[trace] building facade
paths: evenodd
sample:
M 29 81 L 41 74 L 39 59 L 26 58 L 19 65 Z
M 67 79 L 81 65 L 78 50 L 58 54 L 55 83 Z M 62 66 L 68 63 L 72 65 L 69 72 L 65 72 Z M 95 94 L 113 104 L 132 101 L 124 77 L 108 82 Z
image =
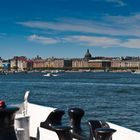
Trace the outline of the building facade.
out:
M 131 68 L 138 69 L 138 68 L 140 65 L 140 60 L 112 60 L 111 63 L 111 67 L 114 68 Z
M 69 70 L 74 69 L 78 70 L 79 69 L 111 69 L 109 70 L 116 69 L 140 69 L 140 57 L 102 57 L 100 56 L 96 57 L 92 57 L 91 53 L 87 50 L 83 58 L 76 58 L 70 59 L 56 58 L 52 57 L 52 58 L 43 59 L 37 55 L 38 56 L 33 59 L 28 59 L 24 56 L 16 56 L 13 58 L 9 60 L 3 60 L 0 56 L 0 70 L 3 71 L 7 70 L 16 71 L 35 70 L 55 69 L 64 69 Z
M 0 57 L 0 71 L 2 71 L 3 63 L 2 64 L 2 59 Z
M 10 69 L 10 60 L 2 60 L 2 71 L 9 71 Z
M 89 66 L 88 60 L 86 59 L 72 59 L 72 68 L 88 68 Z
M 96 68 L 94 69 L 98 68 L 96 69 L 100 68 L 98 69 L 104 68 L 102 69 L 107 69 L 111 67 L 111 61 L 109 60 L 90 60 L 88 61 L 89 65 L 90 68 Z
M 45 60 L 43 59 L 36 60 L 38 59 L 34 60 L 32 60 L 33 62 L 33 69 L 39 69 L 37 70 L 41 69 L 39 70 L 44 69 L 46 68 L 45 65 Z
M 10 60 L 10 67 L 11 71 L 23 71 L 27 70 L 27 58 L 23 56 L 17 57 L 19 56 L 15 56 L 14 58 Z

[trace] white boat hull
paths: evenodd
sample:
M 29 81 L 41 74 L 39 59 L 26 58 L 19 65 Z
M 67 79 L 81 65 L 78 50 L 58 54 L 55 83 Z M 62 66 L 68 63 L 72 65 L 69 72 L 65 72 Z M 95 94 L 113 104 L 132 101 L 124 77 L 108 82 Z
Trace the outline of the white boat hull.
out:
M 21 125 L 25 128 L 18 128 L 22 126 L 20 125 L 16 123 L 15 124 L 15 128 L 17 135 L 19 130 L 19 132 L 23 130 L 23 131 L 28 134 L 24 135 L 25 139 L 20 139 L 19 137 L 19 140 L 28 140 L 31 138 L 29 137 L 36 138 L 38 139 L 36 140 L 59 140 L 57 135 L 54 131 L 50 130 L 40 127 L 40 123 L 45 121 L 52 111 L 56 110 L 56 108 L 48 107 L 43 106 L 34 104 L 27 102 L 24 103 L 24 104 L 21 105 L 21 108 L 16 115 L 15 119 L 15 123 L 17 119 L 21 117 L 24 118 L 24 119 L 21 120 L 24 122 L 21 122 L 26 124 L 23 124 Z M 113 135 L 113 139 L 111 140 L 140 140 L 140 133 L 133 130 L 131 130 L 121 126 L 108 122 L 107 123 L 109 124 L 110 128 L 115 129 L 116 131 Z M 28 117 L 29 121 L 28 123 L 27 119 Z M 26 127 L 29 126 L 29 129 Z M 26 114 L 24 113 L 22 112 L 26 112 Z M 25 103 L 26 103 L 26 107 L 25 104 Z M 24 121 L 24 120 L 25 118 L 25 122 Z

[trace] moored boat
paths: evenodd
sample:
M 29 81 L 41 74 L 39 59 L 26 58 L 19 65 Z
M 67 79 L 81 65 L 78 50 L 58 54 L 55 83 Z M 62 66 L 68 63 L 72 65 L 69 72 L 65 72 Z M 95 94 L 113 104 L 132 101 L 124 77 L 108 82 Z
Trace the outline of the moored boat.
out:
M 132 72 L 132 74 L 140 74 L 140 70 L 135 70 L 137 71 Z
M 45 74 L 42 76 L 48 77 L 59 76 L 57 74 L 49 73 Z

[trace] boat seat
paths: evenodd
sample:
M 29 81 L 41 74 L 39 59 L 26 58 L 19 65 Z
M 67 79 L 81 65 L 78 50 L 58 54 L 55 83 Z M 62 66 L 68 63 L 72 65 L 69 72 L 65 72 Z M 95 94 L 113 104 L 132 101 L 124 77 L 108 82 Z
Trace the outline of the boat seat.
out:
M 110 127 L 105 121 L 93 120 L 89 120 L 88 122 L 90 130 L 90 140 L 94 140 L 92 139 L 96 137 L 96 133 L 95 130 L 99 128 L 110 128 Z
M 65 112 L 62 110 L 57 109 L 53 111 L 49 114 L 49 115 L 45 121 L 40 123 L 40 127 L 45 128 L 51 130 L 52 130 L 52 126 L 57 126 L 61 125 L 62 116 L 63 116 Z

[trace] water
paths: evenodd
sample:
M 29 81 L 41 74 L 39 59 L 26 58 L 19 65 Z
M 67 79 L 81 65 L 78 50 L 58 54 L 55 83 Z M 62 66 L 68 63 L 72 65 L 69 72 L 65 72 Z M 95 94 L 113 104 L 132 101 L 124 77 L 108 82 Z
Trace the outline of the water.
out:
M 56 107 L 65 110 L 64 123 L 68 123 L 68 119 L 67 112 L 68 108 L 73 107 L 79 107 L 85 109 L 85 115 L 82 121 L 84 130 L 88 128 L 87 121 L 91 119 L 106 120 L 128 128 L 135 130 L 140 131 L 140 75 L 136 75 L 129 73 L 92 73 L 89 72 L 85 73 L 62 73 L 58 75 L 60 76 L 54 77 L 44 77 L 42 73 L 20 74 L 19 72 L 18 74 L 0 75 L 0 98 L 5 101 L 9 104 L 17 104 L 22 102 L 24 95 L 25 91 L 30 90 L 30 96 L 29 98 L 30 102 L 36 103 L 48 106 Z

